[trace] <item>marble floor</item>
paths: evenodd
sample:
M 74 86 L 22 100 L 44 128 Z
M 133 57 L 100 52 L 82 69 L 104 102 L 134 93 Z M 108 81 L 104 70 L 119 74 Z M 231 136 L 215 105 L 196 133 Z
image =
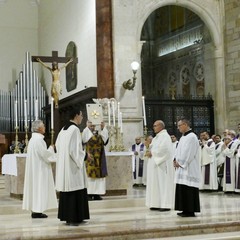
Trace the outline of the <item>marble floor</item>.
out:
M 236 194 L 225 194 L 221 192 L 216 192 L 208 193 L 204 192 L 200 194 L 201 208 L 201 213 L 194 217 L 186 218 L 182 218 L 176 215 L 176 211 L 164 212 L 151 211 L 145 207 L 145 188 L 133 189 L 125 196 L 118 196 L 106 197 L 101 201 L 93 201 L 89 202 L 91 219 L 88 221 L 78 226 L 68 226 L 61 222 L 56 217 L 57 213 L 56 209 L 45 212 L 50 216 L 46 219 L 31 219 L 30 213 L 21 209 L 22 200 L 10 198 L 5 189 L 0 189 L 0 238 L 5 240 L 24 239 L 95 239 L 173 239 L 177 240 L 190 239 L 240 239 L 240 195 Z

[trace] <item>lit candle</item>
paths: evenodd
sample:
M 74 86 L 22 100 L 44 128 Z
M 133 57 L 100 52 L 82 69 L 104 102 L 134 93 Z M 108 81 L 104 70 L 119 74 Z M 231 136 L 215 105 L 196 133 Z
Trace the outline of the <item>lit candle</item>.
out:
M 35 120 L 38 120 L 38 99 L 36 99 L 35 102 Z
M 111 123 L 111 114 L 110 105 L 110 101 L 108 101 L 108 124 L 110 127 Z
M 24 117 L 25 127 L 27 127 L 27 100 L 24 100 Z
M 145 100 L 144 96 L 142 96 L 142 100 L 143 114 L 144 126 L 146 126 L 147 125 L 146 120 L 146 115 L 145 104 Z
M 120 127 L 120 102 L 117 103 L 117 107 L 118 121 L 118 127 Z
M 112 101 L 112 105 L 113 119 L 113 125 L 115 128 L 115 106 L 114 101 Z
M 121 111 L 119 115 L 120 117 L 120 133 L 124 132 L 123 131 L 122 117 L 122 113 Z
M 53 102 L 53 98 L 51 98 L 51 129 L 54 129 L 54 111 Z
M 17 111 L 18 113 L 17 106 L 17 99 L 15 102 L 15 127 L 19 126 L 18 125 L 18 120 Z

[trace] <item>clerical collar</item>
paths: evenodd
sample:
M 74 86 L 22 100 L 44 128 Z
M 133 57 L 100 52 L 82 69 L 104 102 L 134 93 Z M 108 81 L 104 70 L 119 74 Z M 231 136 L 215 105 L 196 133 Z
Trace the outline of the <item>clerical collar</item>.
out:
M 71 126 L 73 125 L 77 126 L 75 122 L 71 121 L 69 121 L 64 127 L 63 129 L 66 130 Z
M 189 130 L 182 135 L 185 136 L 192 132 L 192 129 Z

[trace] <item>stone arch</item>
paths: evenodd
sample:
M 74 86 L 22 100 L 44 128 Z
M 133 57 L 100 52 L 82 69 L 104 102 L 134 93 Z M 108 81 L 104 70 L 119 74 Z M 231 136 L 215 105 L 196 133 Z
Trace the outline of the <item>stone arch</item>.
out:
M 223 40 L 221 32 L 221 25 L 222 27 L 221 20 L 219 14 L 218 15 L 218 19 L 214 19 L 213 16 L 209 10 L 213 7 L 211 6 L 207 6 L 208 4 L 199 4 L 199 2 L 193 2 L 186 0 L 179 1 L 175 0 L 167 0 L 163 2 L 152 1 L 152 3 L 149 3 L 147 8 L 141 9 L 143 10 L 139 12 L 139 23 L 137 33 L 137 38 L 140 39 L 142 28 L 146 20 L 151 13 L 155 10 L 161 7 L 169 5 L 176 5 L 187 8 L 197 14 L 202 20 L 206 25 L 208 28 L 212 38 L 214 46 L 219 48 L 220 44 L 221 46 L 223 42 Z
M 220 12 L 224 13 L 223 5 L 222 1 L 206 2 L 193 1 L 183 0 L 180 1 L 176 0 L 170 0 L 160 1 L 154 0 L 149 2 L 145 8 L 141 9 L 138 14 L 138 21 L 137 36 L 137 41 L 139 41 L 144 23 L 150 14 L 157 9 L 164 6 L 171 5 L 176 5 L 187 8 L 197 14 L 207 26 L 212 39 L 212 43 L 215 48 L 213 55 L 213 57 L 215 60 L 215 66 L 216 72 L 215 83 L 218 87 L 218 91 L 216 91 L 215 104 L 215 122 L 216 132 L 221 130 L 228 125 L 226 113 L 226 104 L 225 81 L 225 69 L 224 56 L 223 31 L 223 24 Z

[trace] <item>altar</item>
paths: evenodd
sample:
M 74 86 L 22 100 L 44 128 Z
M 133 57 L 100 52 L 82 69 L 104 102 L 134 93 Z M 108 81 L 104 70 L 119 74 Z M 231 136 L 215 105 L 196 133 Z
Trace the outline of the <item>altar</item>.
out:
M 5 187 L 7 192 L 9 192 L 10 196 L 13 197 L 17 198 L 22 199 L 23 195 L 23 189 L 25 170 L 26 154 L 5 154 L 2 158 L 2 174 L 5 175 Z
M 132 160 L 133 152 L 106 152 L 107 163 L 108 171 L 108 175 L 106 178 L 106 195 L 126 195 L 128 190 L 132 187 Z M 2 159 L 2 172 L 5 176 L 5 186 L 11 197 L 22 199 L 23 195 L 23 191 L 25 170 L 26 154 L 5 154 Z
M 133 152 L 106 152 L 107 162 L 108 171 L 108 175 L 106 178 L 106 195 L 126 195 L 127 193 L 132 187 L 133 180 L 132 179 L 133 174 L 132 173 L 132 162 Z

